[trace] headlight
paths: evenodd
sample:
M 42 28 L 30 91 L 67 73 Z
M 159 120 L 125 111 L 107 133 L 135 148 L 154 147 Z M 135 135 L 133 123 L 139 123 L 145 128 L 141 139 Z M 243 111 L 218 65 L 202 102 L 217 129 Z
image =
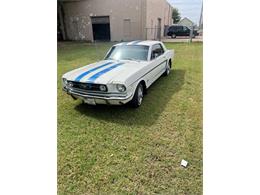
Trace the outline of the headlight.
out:
M 67 84 L 67 79 L 65 78 L 63 78 L 63 82 L 66 86 Z
M 118 91 L 121 92 L 122 92 L 126 91 L 126 87 L 125 86 L 121 84 L 117 84 L 116 86 Z
M 100 85 L 99 87 L 100 91 L 104 91 L 103 92 L 107 91 L 107 87 L 104 85 Z
M 73 83 L 70 81 L 68 82 L 67 80 L 67 83 L 69 87 L 73 87 Z

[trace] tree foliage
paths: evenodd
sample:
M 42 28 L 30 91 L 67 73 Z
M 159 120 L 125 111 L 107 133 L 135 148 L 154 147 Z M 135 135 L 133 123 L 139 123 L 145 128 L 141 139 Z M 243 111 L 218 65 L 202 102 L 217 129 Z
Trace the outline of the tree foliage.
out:
M 172 16 L 173 22 L 174 24 L 179 22 L 181 18 L 180 15 L 179 10 L 177 8 L 173 8 L 172 12 Z

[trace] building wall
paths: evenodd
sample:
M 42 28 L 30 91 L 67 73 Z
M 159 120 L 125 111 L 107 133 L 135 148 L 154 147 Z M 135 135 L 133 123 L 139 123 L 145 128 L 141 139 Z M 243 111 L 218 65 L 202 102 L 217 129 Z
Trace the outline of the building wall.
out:
M 110 20 L 110 27 L 111 41 L 131 40 L 143 38 L 142 31 L 142 14 L 141 9 L 143 9 L 142 5 L 143 0 L 84 0 L 80 1 L 68 2 L 63 2 L 64 12 L 65 18 L 64 16 L 68 39 L 73 40 L 88 40 L 92 41 L 93 39 L 92 27 L 91 20 L 91 16 L 109 16 Z
M 159 26 L 158 25 L 158 18 L 161 18 L 161 37 L 162 35 L 163 37 L 165 25 L 166 26 L 172 25 L 172 8 L 169 3 L 165 0 L 147 0 L 147 5 L 146 10 L 147 8 L 146 19 L 146 38 L 149 39 L 155 39 L 157 38 L 158 30 L 157 30 Z
M 148 28 L 157 28 L 157 18 L 160 17 L 161 18 L 162 26 L 161 32 L 163 33 L 164 25 L 168 25 L 171 24 L 171 8 L 168 3 L 164 0 L 76 0 L 72 1 L 64 0 L 59 1 L 63 1 L 63 5 L 65 26 L 67 34 L 67 38 L 70 40 L 84 40 L 93 41 L 92 25 L 91 20 L 91 16 L 109 16 L 110 20 L 110 27 L 111 41 L 131 40 L 146 39 L 155 39 L 149 32 Z

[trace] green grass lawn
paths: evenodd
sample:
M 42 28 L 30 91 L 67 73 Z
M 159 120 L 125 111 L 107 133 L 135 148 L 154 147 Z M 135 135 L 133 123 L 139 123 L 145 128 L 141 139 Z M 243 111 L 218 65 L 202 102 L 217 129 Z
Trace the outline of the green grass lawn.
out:
M 162 77 L 148 89 L 148 93 L 144 98 L 142 106 L 138 109 L 134 109 L 128 106 L 90 106 L 83 104 L 79 100 L 75 101 L 62 91 L 61 76 L 68 71 L 76 68 L 102 59 L 112 43 L 99 43 L 95 45 L 90 43 L 68 43 L 58 43 L 58 145 L 58 194 L 65 194 L 192 194 L 202 194 L 202 47 L 202 43 L 166 43 L 167 49 L 175 49 L 175 56 L 173 70 L 168 77 Z M 180 163 L 183 158 L 190 163 L 187 168 L 180 167 Z

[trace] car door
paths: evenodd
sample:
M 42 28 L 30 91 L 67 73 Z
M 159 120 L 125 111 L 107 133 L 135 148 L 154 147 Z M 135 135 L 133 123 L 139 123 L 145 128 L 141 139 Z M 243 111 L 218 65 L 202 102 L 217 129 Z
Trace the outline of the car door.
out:
M 173 31 L 172 32 L 174 33 L 171 33 L 177 35 L 178 31 L 177 26 L 173 26 Z
M 156 80 L 164 73 L 167 61 L 167 60 L 164 54 L 165 52 L 161 44 L 159 42 L 158 44 L 154 44 L 151 49 L 150 63 L 149 68 L 149 78 L 147 78 L 148 84 L 149 85 L 153 83 Z
M 190 29 L 188 27 L 184 26 L 183 27 L 183 35 L 185 36 L 189 36 L 190 34 Z
M 182 36 L 182 30 L 183 32 L 182 26 L 176 26 L 177 30 L 176 31 L 176 36 Z

